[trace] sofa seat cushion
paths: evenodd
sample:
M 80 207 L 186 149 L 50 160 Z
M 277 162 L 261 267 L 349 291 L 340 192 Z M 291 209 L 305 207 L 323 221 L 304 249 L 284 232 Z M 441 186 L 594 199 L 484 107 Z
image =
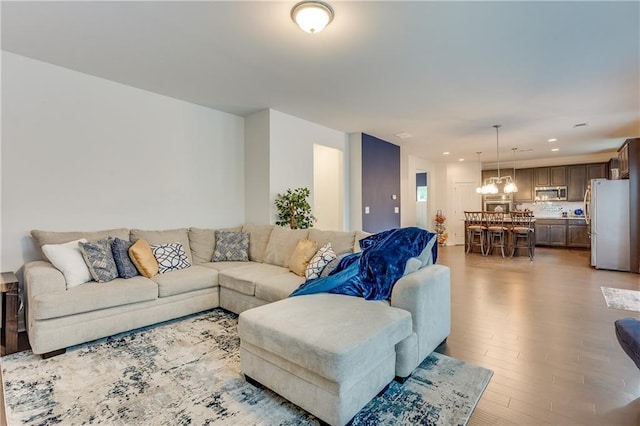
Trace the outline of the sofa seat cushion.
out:
M 187 268 L 173 271 L 163 274 L 156 275 L 151 279 L 158 285 L 158 297 L 166 297 L 189 292 L 208 288 L 217 287 L 218 283 L 218 272 L 213 269 L 197 265 Z
M 41 320 L 67 316 L 130 304 L 154 300 L 158 298 L 158 285 L 148 278 L 138 276 L 130 279 L 117 278 L 107 283 L 100 283 L 92 282 L 71 288 L 66 291 L 40 294 L 34 297 L 30 308 L 36 319 Z
M 241 342 L 246 342 L 279 356 L 335 382 L 341 382 L 348 378 L 365 374 L 374 365 L 378 365 L 380 353 L 385 353 L 412 333 L 412 323 L 410 313 L 404 310 L 391 307 L 384 302 L 370 301 L 357 297 L 333 294 L 316 294 L 286 299 L 248 310 L 240 314 L 238 328 Z
M 259 299 L 269 302 L 273 302 L 285 299 L 296 289 L 303 283 L 305 282 L 305 278 L 290 272 L 288 273 L 269 276 L 256 280 L 255 285 L 255 296 Z
M 255 295 L 255 281 L 262 280 L 271 277 L 288 274 L 289 272 L 288 268 L 267 264 L 253 263 L 241 267 L 225 269 L 220 271 L 219 282 L 219 286 L 233 290 L 237 292 L 251 296 Z
M 199 265 L 205 267 L 217 270 L 218 272 L 226 270 L 233 268 L 244 267 L 255 264 L 260 264 L 256 262 L 228 261 L 222 261 L 220 262 L 213 262 L 203 263 Z

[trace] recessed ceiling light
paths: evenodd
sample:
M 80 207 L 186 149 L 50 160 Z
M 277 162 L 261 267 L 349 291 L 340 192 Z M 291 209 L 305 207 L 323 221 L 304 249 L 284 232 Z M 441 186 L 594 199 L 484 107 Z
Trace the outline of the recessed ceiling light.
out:
M 458 161 L 463 162 L 461 161 L 465 161 L 464 158 L 459 158 Z
M 557 140 L 557 138 L 552 138 L 547 140 L 549 141 L 547 142 L 556 142 Z
M 450 155 L 450 152 L 443 152 L 443 155 Z
M 394 134 L 397 137 L 401 139 L 411 138 L 413 135 L 407 132 L 402 132 Z
M 559 148 L 555 148 L 551 149 L 552 152 L 556 152 L 559 151 Z

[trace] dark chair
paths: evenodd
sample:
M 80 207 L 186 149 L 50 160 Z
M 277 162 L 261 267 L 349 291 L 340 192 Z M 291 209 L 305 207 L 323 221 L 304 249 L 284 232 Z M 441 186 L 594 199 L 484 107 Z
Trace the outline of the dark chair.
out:
M 528 211 L 510 211 L 511 221 L 511 226 L 510 230 L 511 236 L 511 253 L 510 255 L 512 258 L 518 248 L 527 248 L 530 259 L 533 260 L 535 247 L 535 240 L 533 220 L 533 213 Z
M 506 235 L 508 228 L 504 224 L 504 212 L 484 212 L 484 216 L 487 224 L 487 231 L 489 247 L 487 251 L 493 253 L 493 248 L 500 247 L 503 259 L 505 257 Z
M 640 370 L 640 321 L 633 318 L 626 318 L 624 319 L 615 320 L 615 326 L 616 336 L 623 350 L 633 361 Z
M 483 218 L 483 212 L 464 211 L 467 236 L 467 243 L 466 254 L 470 253 L 473 249 L 473 247 L 479 246 L 483 257 L 485 254 L 485 241 L 486 227 Z

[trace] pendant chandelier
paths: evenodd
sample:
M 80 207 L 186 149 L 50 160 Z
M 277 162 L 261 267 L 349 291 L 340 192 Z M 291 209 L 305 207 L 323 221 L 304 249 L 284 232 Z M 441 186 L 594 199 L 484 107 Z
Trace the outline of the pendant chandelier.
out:
M 518 191 L 516 184 L 511 176 L 502 176 L 501 178 L 500 171 L 499 148 L 499 132 L 500 124 L 492 125 L 496 130 L 496 146 L 497 168 L 497 176 L 484 179 L 483 186 L 476 188 L 476 192 L 482 194 L 498 194 L 499 190 L 498 186 L 505 182 L 503 190 L 504 193 L 513 193 Z M 514 172 L 515 170 L 515 150 L 514 152 Z

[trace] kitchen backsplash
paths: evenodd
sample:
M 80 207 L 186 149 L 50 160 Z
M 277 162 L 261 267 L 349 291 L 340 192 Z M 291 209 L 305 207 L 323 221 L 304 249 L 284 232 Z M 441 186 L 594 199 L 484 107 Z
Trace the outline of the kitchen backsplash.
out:
M 555 202 L 522 203 L 516 203 L 515 206 L 517 210 L 523 210 L 527 209 L 533 212 L 535 217 L 546 218 L 561 218 L 563 212 L 567 212 L 567 217 L 584 217 L 575 215 L 575 209 L 585 210 L 582 202 L 569 202 L 557 201 Z

